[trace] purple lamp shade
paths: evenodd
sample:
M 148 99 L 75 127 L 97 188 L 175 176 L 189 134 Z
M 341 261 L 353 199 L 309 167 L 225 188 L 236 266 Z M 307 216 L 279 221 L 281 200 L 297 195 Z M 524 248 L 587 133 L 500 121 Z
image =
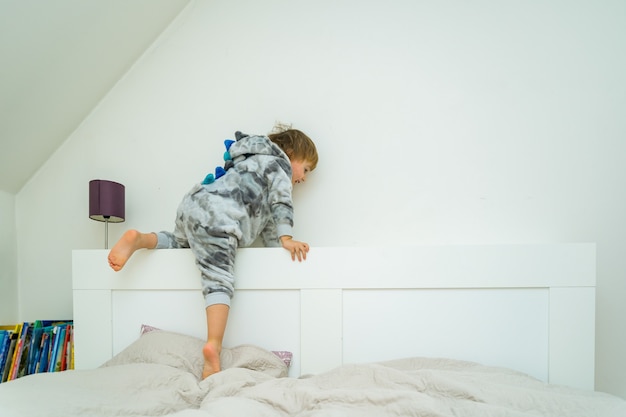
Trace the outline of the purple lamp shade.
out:
M 125 218 L 125 186 L 116 182 L 104 180 L 91 180 L 89 183 L 89 217 L 94 220 L 115 223 L 124 222 Z

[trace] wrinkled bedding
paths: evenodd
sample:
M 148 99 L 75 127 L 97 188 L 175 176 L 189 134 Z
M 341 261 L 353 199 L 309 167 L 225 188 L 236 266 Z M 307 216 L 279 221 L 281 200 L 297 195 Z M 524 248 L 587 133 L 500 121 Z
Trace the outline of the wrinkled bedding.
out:
M 199 380 L 203 361 L 201 354 L 202 340 L 167 332 L 152 332 L 142 336 L 139 340 L 99 368 L 28 376 L 0 385 L 0 417 L 23 416 L 174 416 L 178 417 L 329 416 L 472 416 L 533 417 L 543 416 L 574 417 L 626 417 L 626 401 L 606 394 L 547 384 L 515 371 L 448 359 L 414 358 L 368 364 L 345 365 L 325 373 L 297 378 L 287 378 L 288 366 L 274 354 L 256 346 L 245 345 L 222 350 L 223 371 L 204 380 Z

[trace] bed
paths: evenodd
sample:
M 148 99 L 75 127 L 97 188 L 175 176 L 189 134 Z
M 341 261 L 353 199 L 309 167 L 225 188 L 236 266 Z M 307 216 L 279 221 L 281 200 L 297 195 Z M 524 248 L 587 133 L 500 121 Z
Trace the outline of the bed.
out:
M 200 381 L 202 362 L 201 349 L 206 329 L 200 285 L 192 254 L 187 250 L 138 251 L 122 272 L 115 273 L 106 266 L 106 250 L 82 250 L 73 252 L 75 371 L 28 376 L 0 385 L 0 415 L 93 416 L 135 415 L 216 416 L 582 416 L 626 416 L 626 401 L 594 390 L 595 278 L 595 244 L 556 244 L 552 245 L 454 245 L 396 247 L 312 248 L 306 263 L 292 262 L 285 250 L 272 248 L 240 249 L 236 265 L 237 283 L 222 354 L 222 372 Z

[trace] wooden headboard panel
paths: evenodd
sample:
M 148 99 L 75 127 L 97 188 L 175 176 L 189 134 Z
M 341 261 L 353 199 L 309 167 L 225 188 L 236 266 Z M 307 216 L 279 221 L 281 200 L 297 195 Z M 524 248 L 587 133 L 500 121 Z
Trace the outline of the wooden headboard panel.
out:
M 236 292 L 233 300 L 224 346 L 252 343 L 271 350 L 288 350 L 294 353 L 290 376 L 321 372 L 345 363 L 368 362 L 415 356 L 445 357 L 513 368 L 549 382 L 589 389 L 594 387 L 595 305 L 595 244 L 555 244 L 551 245 L 452 245 L 400 247 L 313 247 L 306 262 L 292 262 L 287 252 L 279 248 L 248 248 L 239 250 L 236 266 Z M 105 250 L 75 250 L 73 254 L 73 270 L 76 369 L 97 367 L 137 338 L 141 323 L 204 338 L 206 333 L 204 308 L 198 273 L 190 250 L 158 250 L 137 252 L 122 272 L 115 273 L 107 266 Z

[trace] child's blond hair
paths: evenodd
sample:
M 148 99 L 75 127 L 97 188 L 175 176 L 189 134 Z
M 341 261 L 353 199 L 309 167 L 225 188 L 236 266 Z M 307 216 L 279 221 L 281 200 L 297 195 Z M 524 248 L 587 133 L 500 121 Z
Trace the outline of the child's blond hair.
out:
M 300 161 L 305 161 L 311 164 L 311 170 L 315 169 L 318 162 L 318 154 L 314 142 L 304 133 L 296 129 L 287 128 L 289 129 L 280 131 L 276 133 L 270 133 L 268 136 L 272 142 L 276 143 L 287 155 L 290 159 Z

